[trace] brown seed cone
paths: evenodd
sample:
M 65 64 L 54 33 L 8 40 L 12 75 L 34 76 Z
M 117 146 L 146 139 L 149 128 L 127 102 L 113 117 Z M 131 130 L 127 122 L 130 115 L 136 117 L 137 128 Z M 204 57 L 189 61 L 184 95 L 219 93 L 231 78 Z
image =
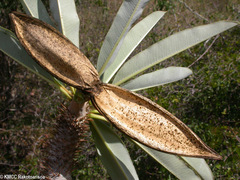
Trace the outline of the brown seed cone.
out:
M 42 164 L 42 174 L 46 176 L 47 179 L 71 179 L 71 174 L 74 164 L 74 157 L 76 152 L 83 143 L 84 134 L 88 131 L 88 124 L 87 115 L 89 108 L 88 104 L 86 103 L 81 109 L 84 113 L 79 116 L 78 117 L 74 115 L 64 106 L 61 108 L 59 116 L 57 117 L 55 131 L 52 133 L 53 137 L 47 142 L 47 146 L 45 149 L 45 158 Z

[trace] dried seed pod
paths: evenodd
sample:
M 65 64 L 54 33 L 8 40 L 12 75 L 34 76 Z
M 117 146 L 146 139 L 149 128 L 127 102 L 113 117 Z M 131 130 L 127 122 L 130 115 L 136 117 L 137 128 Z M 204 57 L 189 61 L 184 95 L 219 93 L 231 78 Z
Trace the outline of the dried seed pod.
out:
M 202 140 L 195 134 L 182 122 L 166 110 L 155 103 L 144 97 L 119 87 L 107 84 L 103 84 L 102 89 L 100 94 L 92 98 L 92 102 L 99 111 L 119 129 L 132 138 L 154 149 L 180 155 L 216 159 L 221 159 L 222 157 L 202 142 Z
M 15 12 L 10 14 L 16 33 L 21 43 L 29 54 L 44 68 L 56 77 L 68 84 L 82 90 L 89 91 L 96 91 L 97 86 L 100 82 L 99 78 L 98 73 L 86 56 L 74 45 L 65 37 L 59 32 L 49 25 L 39 20 L 17 12 Z
M 13 22 L 16 33 L 21 43 L 32 57 L 43 67 L 56 77 L 60 79 L 66 83 L 84 91 L 88 92 L 95 107 L 120 130 L 136 140 L 144 144 L 157 150 L 163 151 L 174 154 L 197 157 L 216 159 L 222 159 L 222 157 L 202 142 L 200 138 L 196 135 L 182 122 L 170 113 L 155 103 L 144 97 L 113 85 L 106 84 L 102 84 L 95 69 L 87 58 L 81 53 L 79 49 L 70 42 L 67 38 L 50 26 L 43 22 L 20 13 L 13 13 L 10 15 Z

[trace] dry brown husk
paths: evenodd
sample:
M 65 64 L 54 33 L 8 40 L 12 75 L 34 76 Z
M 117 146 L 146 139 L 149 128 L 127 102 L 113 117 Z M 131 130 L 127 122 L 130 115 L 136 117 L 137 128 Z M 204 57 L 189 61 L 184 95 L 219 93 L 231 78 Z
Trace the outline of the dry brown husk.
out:
M 35 18 L 30 17 L 21 13 L 15 12 L 10 14 L 11 19 L 13 23 L 16 33 L 21 43 L 30 55 L 44 68 L 56 77 L 68 84 L 74 87 L 78 88 L 82 90 L 93 91 L 92 88 L 96 88 L 100 81 L 98 75 L 98 73 L 86 56 L 69 40 L 59 32 L 51 26 Z
M 85 56 L 66 38 L 52 27 L 41 21 L 19 13 L 13 13 L 11 16 L 18 38 L 29 54 L 33 56 L 36 61 L 56 77 L 60 79 L 66 83 L 84 91 L 90 96 L 94 105 L 99 111 L 103 115 L 120 130 L 132 138 L 154 149 L 174 154 L 187 156 L 217 159 L 223 158 L 202 142 L 200 138 L 195 134 L 182 122 L 170 113 L 155 103 L 144 97 L 137 94 L 113 85 L 104 84 L 100 81 L 96 70 Z
M 185 124 L 159 105 L 142 96 L 114 85 L 107 84 L 103 84 L 101 93 L 97 96 L 93 96 L 92 100 L 96 108 L 111 122 L 119 129 L 132 138 L 152 148 L 170 153 L 181 155 L 217 159 L 222 159 L 219 155 L 205 144 L 203 143 L 201 139 L 188 128 Z

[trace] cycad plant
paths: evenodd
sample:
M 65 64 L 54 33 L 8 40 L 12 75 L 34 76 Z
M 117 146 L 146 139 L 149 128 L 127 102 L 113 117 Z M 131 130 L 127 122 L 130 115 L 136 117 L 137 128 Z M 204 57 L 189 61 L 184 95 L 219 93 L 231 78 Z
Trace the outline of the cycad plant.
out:
M 44 6 L 40 0 L 20 0 L 27 14 L 35 18 L 14 11 L 11 16 L 17 37 L 10 31 L 0 27 L 0 49 L 12 58 L 61 90 L 67 97 L 70 102 L 68 108 L 64 108 L 63 112 L 57 120 L 59 124 L 57 131 L 49 146 L 50 158 L 45 159 L 45 165 L 48 169 L 46 175 L 50 177 L 61 177 L 70 178 L 71 170 L 68 159 L 73 154 L 77 144 L 76 138 L 80 141 L 86 129 L 86 119 L 91 119 L 90 126 L 99 156 L 112 179 L 138 179 L 136 172 L 129 155 L 121 140 L 112 129 L 111 124 L 124 133 L 136 144 L 177 177 L 181 179 L 213 179 L 211 171 L 203 158 L 218 159 L 223 158 L 209 147 L 184 124 L 170 113 L 155 103 L 142 96 L 132 92 L 180 80 L 190 75 L 193 71 L 184 67 L 170 67 L 143 74 L 146 70 L 176 54 L 228 29 L 237 25 L 237 23 L 222 21 L 185 30 L 172 35 L 160 41 L 129 59 L 128 58 L 133 51 L 152 28 L 166 13 L 161 11 L 154 12 L 131 27 L 141 15 L 148 0 L 126 0 L 122 4 L 104 41 L 97 62 L 96 70 L 88 59 L 79 51 L 79 21 L 75 5 L 73 0 L 50 0 L 50 10 L 56 23 L 53 23 Z M 68 141 L 64 148 L 56 148 L 59 143 L 63 147 L 66 139 Z M 65 158 L 66 152 L 71 153 Z M 69 129 L 65 130 L 66 125 Z

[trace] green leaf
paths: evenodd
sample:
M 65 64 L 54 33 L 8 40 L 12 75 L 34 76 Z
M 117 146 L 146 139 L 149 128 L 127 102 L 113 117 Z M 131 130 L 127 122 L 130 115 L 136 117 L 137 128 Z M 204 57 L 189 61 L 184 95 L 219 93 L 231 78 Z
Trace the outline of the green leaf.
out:
M 116 56 L 116 54 L 118 51 L 121 45 L 124 38 L 134 22 L 139 18 L 142 13 L 143 10 L 149 0 L 125 0 L 121 6 L 115 18 L 109 31 L 108 32 L 106 37 L 101 48 L 97 63 L 97 71 L 98 69 L 100 75 L 104 72 L 106 67 L 111 63 Z
M 102 120 L 95 119 L 94 121 L 90 121 L 90 125 L 91 129 L 95 142 L 96 146 L 102 162 L 107 170 L 112 179 L 129 179 L 127 180 L 134 179 L 138 179 L 138 177 L 127 150 L 123 144 L 122 143 L 120 139 L 106 123 L 102 122 Z
M 211 171 L 205 160 L 201 158 L 183 157 L 161 152 L 150 148 L 135 141 L 134 142 L 148 154 L 161 164 L 167 169 L 174 175 L 178 178 L 180 179 L 189 180 L 195 180 L 204 179 L 209 180 L 213 179 L 213 176 Z
M 50 18 L 50 17 L 46 9 L 41 0 L 20 0 L 20 1 L 22 5 L 24 10 L 27 14 L 39 19 L 53 26 L 54 26 L 54 24 Z
M 19 63 L 28 69 L 46 80 L 51 83 L 55 84 L 55 78 L 44 69 L 35 62 L 27 53 L 20 43 L 15 35 L 10 31 L 4 28 L 0 27 L 0 50 Z
M 80 23 L 79 18 L 77 13 L 75 4 L 74 0 L 51 0 L 50 3 L 50 8 L 53 16 L 58 25 L 59 31 L 61 32 L 71 41 L 78 47 L 79 47 L 79 29 Z
M 113 76 L 118 70 L 125 61 L 137 46 L 149 32 L 165 13 L 166 12 L 161 11 L 157 11 L 149 15 L 138 23 L 129 31 L 124 39 L 119 51 L 113 63 L 107 68 L 102 77 L 102 81 L 108 83 Z
M 186 157 L 181 157 L 186 163 L 192 167 L 194 171 L 198 173 L 202 178 L 203 179 L 214 179 L 212 172 L 210 168 L 204 159 L 200 158 Z
M 214 23 L 200 26 L 185 30 L 174 34 L 151 46 L 145 50 L 140 53 L 136 55 L 123 65 L 116 75 L 113 83 L 117 85 L 121 84 L 126 81 L 138 74 L 151 67 L 170 57 L 195 45 L 203 41 L 228 29 L 237 25 L 238 24 L 231 22 L 221 21 Z
M 136 91 L 165 84 L 177 81 L 183 79 L 192 74 L 192 72 L 189 68 L 181 67 L 167 67 L 169 68 L 164 68 L 153 72 L 142 75 L 134 79 L 127 83 L 122 86 L 123 88 L 128 89 L 132 91 Z

